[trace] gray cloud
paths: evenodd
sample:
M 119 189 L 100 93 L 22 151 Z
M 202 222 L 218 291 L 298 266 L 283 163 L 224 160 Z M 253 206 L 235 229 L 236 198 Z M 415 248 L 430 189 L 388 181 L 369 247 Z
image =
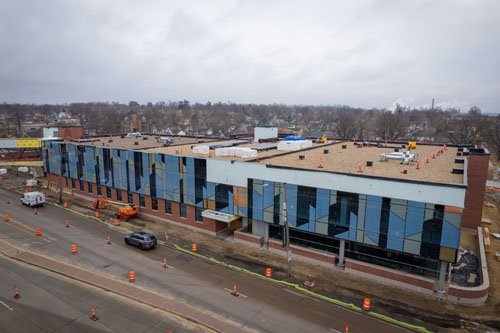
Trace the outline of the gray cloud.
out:
M 433 97 L 439 105 L 460 107 L 464 110 L 471 105 L 479 105 L 485 112 L 499 112 L 500 105 L 500 2 L 493 0 L 356 1 L 352 2 L 314 1 L 164 1 L 52 1 L 2 0 L 0 4 L 0 101 L 47 103 L 83 101 L 150 101 L 187 99 L 191 101 L 228 101 L 261 103 L 342 104 L 365 107 L 389 107 L 396 101 L 410 105 L 428 105 Z

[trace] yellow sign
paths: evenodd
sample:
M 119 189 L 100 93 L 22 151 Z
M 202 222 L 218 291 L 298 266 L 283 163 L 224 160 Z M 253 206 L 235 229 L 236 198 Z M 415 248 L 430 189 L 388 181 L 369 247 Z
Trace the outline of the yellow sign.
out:
M 41 148 L 41 140 L 37 139 L 16 139 L 16 147 L 19 148 Z

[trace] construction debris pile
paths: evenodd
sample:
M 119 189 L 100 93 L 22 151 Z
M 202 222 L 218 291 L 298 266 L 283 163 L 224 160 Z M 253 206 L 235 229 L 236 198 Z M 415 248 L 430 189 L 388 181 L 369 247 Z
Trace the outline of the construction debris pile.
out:
M 480 285 L 480 279 L 478 271 L 479 265 L 479 261 L 476 255 L 472 252 L 465 250 L 460 250 L 460 257 L 457 263 L 452 266 L 451 277 L 451 282 L 455 285 L 466 287 L 474 287 Z

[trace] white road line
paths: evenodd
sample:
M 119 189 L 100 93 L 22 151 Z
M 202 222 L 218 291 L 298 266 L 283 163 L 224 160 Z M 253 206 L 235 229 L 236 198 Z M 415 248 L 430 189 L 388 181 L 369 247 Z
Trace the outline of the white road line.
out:
M 245 295 L 238 292 L 237 293 L 238 296 L 241 296 L 245 298 L 249 297 Z M 232 295 L 233 291 L 233 290 L 226 288 L 224 288 L 224 290 L 230 292 Z
M 0 301 L 0 303 L 10 310 L 13 311 L 13 309 L 5 303 L 2 301 Z
M 332 328 L 330 328 L 331 331 L 337 333 L 343 333 L 339 331 Z

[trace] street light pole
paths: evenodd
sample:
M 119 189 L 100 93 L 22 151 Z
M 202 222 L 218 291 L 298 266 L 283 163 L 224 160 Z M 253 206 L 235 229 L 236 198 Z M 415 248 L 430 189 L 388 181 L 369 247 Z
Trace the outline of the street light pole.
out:
M 292 258 L 292 253 L 290 249 L 290 244 L 289 229 L 287 215 L 287 210 L 286 189 L 286 183 L 284 183 L 284 195 L 283 212 L 284 234 L 283 236 L 285 240 L 286 249 L 287 253 L 288 271 L 288 276 L 292 278 L 292 268 L 291 264 Z

